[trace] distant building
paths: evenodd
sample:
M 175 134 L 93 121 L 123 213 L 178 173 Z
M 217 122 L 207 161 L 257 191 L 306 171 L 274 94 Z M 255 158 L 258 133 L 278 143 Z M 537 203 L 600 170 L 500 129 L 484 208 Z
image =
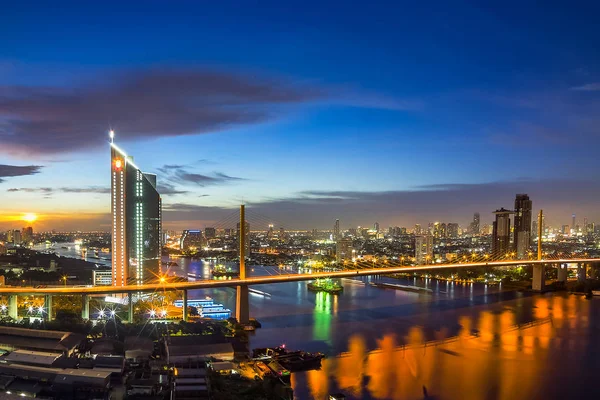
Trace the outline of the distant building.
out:
M 340 220 L 338 219 L 337 218 L 334 225 L 333 234 L 333 240 L 337 240 L 336 241 L 340 238 Z
M 459 227 L 458 223 L 448 223 L 447 226 L 447 237 L 452 238 L 458 238 L 459 236 Z
M 531 233 L 532 211 L 532 203 L 527 194 L 517 194 L 515 200 L 514 232 L 514 245 L 513 247 L 517 254 L 517 258 L 524 258 L 528 251 L 531 244 Z
M 184 230 L 180 240 L 180 250 L 185 251 L 192 249 L 201 249 L 203 246 L 203 236 L 201 230 Z
M 30 227 L 24 227 L 22 231 L 22 242 L 27 243 L 27 244 L 33 240 L 33 229 L 30 225 Z
M 421 225 L 419 224 L 415 224 L 414 230 L 414 234 L 417 235 L 421 235 L 422 231 Z
M 511 227 L 510 215 L 515 212 L 502 208 L 494 212 L 496 218 L 493 224 L 492 239 L 492 253 L 493 257 L 498 258 L 504 257 L 510 250 L 510 233 Z
M 22 242 L 22 238 L 21 231 L 19 230 L 9 230 L 7 233 L 7 242 L 16 245 L 20 245 Z
M 250 256 L 251 252 L 250 237 L 250 225 L 246 220 L 245 225 L 245 248 L 244 246 L 245 254 L 245 258 L 251 257 Z M 236 236 L 238 239 L 238 258 L 240 254 L 240 246 L 239 248 L 240 242 L 239 243 L 240 235 L 240 224 L 238 221 L 237 226 Z
M 113 143 L 111 138 L 111 199 L 112 221 L 112 270 L 113 286 L 125 286 L 132 283 L 139 284 L 158 275 L 160 270 L 162 218 L 161 198 L 156 188 L 156 175 L 143 173 L 128 155 Z
M 377 234 L 378 232 L 379 234 L 380 226 L 378 222 L 375 222 L 374 225 L 374 230 Z
M 213 227 L 206 227 L 204 231 L 205 238 L 208 239 L 212 239 L 216 237 L 216 229 Z
M 337 263 L 342 263 L 345 261 L 352 261 L 353 255 L 353 244 L 352 239 L 345 238 L 343 239 L 339 239 L 336 244 L 336 259 Z
M 477 211 L 474 215 L 473 220 L 471 224 L 471 233 L 476 235 L 480 234 L 480 215 Z
M 429 262 L 433 257 L 433 235 L 416 235 L 415 238 L 415 260 L 417 265 L 425 264 Z

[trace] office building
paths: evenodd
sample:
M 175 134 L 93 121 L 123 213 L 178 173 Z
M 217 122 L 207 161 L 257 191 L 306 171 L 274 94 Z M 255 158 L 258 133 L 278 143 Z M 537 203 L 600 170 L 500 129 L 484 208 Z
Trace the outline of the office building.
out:
M 160 268 L 161 244 L 161 198 L 156 188 L 156 175 L 143 173 L 128 155 L 113 143 L 111 131 L 111 196 L 112 226 L 112 277 L 114 286 L 125 286 L 129 284 L 140 284 L 159 275 Z
M 425 264 L 430 262 L 433 258 L 433 235 L 416 235 L 415 238 L 415 261 L 417 265 Z
M 246 220 L 245 225 L 245 248 L 244 246 L 245 254 L 245 258 L 249 258 L 251 253 L 250 254 L 251 249 L 250 242 L 250 226 L 248 222 Z M 240 223 L 238 222 L 236 226 L 237 228 L 236 232 L 236 236 L 238 240 L 238 257 L 240 256 L 241 250 L 239 246 L 240 246 Z
M 93 270 L 92 272 L 93 276 L 93 280 L 92 281 L 94 286 L 111 286 L 113 281 L 112 280 L 112 271 L 110 270 Z
M 7 242 L 16 245 L 21 245 L 22 241 L 22 235 L 20 230 L 11 230 L 7 232 Z
M 517 254 L 517 258 L 524 258 L 528 252 L 531 244 L 531 233 L 532 211 L 532 203 L 527 194 L 517 194 L 515 200 L 514 231 L 513 249 Z
M 343 239 L 339 239 L 336 244 L 336 259 L 337 263 L 342 263 L 345 261 L 353 261 L 353 244 L 352 239 L 345 238 Z
M 333 240 L 337 241 L 340 237 L 340 220 L 338 219 L 337 218 L 334 225 L 333 234 Z
M 506 256 L 506 254 L 510 252 L 510 234 L 511 226 L 510 215 L 515 212 L 502 208 L 494 212 L 496 218 L 493 224 L 492 239 L 492 256 L 496 258 L 502 258 Z
M 572 214 L 572 220 L 571 229 L 575 230 L 576 226 L 576 214 Z
M 373 228 L 375 232 L 375 233 L 379 233 L 380 227 L 379 223 L 377 222 L 374 223 L 374 228 Z
M 417 235 L 421 235 L 422 231 L 421 225 L 419 224 L 415 224 L 414 230 L 414 234 Z
M 203 245 L 203 236 L 201 230 L 184 230 L 180 239 L 180 248 L 182 251 L 202 249 Z

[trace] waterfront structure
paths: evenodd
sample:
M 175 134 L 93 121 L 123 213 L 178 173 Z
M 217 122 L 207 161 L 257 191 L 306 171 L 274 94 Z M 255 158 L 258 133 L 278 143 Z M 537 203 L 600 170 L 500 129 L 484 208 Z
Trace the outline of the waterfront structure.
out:
M 110 270 L 96 270 L 92 271 L 92 278 L 93 286 L 108 286 L 112 285 L 112 271 Z
M 417 265 L 426 264 L 432 259 L 433 255 L 433 236 L 428 234 L 429 235 L 415 235 L 415 261 Z
M 114 286 L 125 286 L 132 283 L 139 284 L 158 275 L 160 268 L 161 244 L 161 199 L 156 186 L 156 175 L 143 173 L 130 157 L 113 142 L 114 134 L 111 130 L 111 199 L 112 223 L 112 278 Z
M 245 222 L 244 239 L 243 243 L 240 239 L 241 238 L 240 227 L 240 222 L 237 223 L 237 227 L 236 236 L 238 239 L 238 258 L 242 254 L 241 250 L 242 242 L 244 247 L 244 257 L 249 258 L 251 253 L 250 240 L 249 234 L 250 230 L 250 225 L 247 220 Z
M 510 225 L 511 227 L 510 215 L 515 212 L 502 208 L 494 212 L 496 218 L 493 223 L 492 240 L 492 253 L 495 258 L 500 258 L 510 251 Z
M 531 243 L 531 233 L 532 211 L 532 202 L 527 194 L 517 194 L 515 200 L 514 232 L 513 248 L 516 253 L 518 258 L 524 258 L 528 251 Z
M 338 240 L 336 244 L 336 259 L 337 263 L 342 263 L 345 261 L 352 261 L 353 257 L 353 243 L 352 239 L 348 238 L 344 238 Z
M 200 249 L 203 244 L 203 236 L 201 230 L 184 230 L 180 240 L 180 249 L 184 251 L 188 250 L 191 248 L 196 249 Z

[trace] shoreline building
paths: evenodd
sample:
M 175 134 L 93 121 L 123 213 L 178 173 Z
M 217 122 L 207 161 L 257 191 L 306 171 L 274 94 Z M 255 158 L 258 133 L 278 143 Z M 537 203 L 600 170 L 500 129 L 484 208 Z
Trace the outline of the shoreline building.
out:
M 133 157 L 129 156 L 113 142 L 115 132 L 111 131 L 111 199 L 112 227 L 112 286 L 126 286 L 130 284 L 141 284 L 158 276 L 160 269 L 162 220 L 161 199 L 156 187 L 156 175 L 142 172 L 134 162 Z
M 492 240 L 492 256 L 495 258 L 502 258 L 510 251 L 510 235 L 511 227 L 510 215 L 515 212 L 502 208 L 494 212 L 496 217 L 493 223 Z
M 516 252 L 518 258 L 524 258 L 527 254 L 531 244 L 532 202 L 527 194 L 517 194 L 515 200 L 514 232 L 514 249 Z

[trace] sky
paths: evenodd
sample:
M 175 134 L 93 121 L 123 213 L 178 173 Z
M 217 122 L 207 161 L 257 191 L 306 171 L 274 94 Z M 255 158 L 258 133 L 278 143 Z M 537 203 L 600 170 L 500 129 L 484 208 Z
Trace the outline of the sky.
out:
M 253 229 L 269 221 L 289 229 L 330 229 L 337 218 L 344 229 L 355 226 L 409 226 L 437 221 L 467 224 L 478 211 L 483 223 L 491 223 L 495 208 L 513 208 L 515 193 L 529 193 L 535 212 L 542 207 L 550 224 L 570 224 L 572 215 L 600 223 L 598 155 L 600 116 L 600 40 L 596 22 L 600 4 L 592 2 L 536 5 L 528 2 L 380 2 L 356 3 L 344 1 L 260 2 L 145 1 L 141 2 L 57 2 L 35 6 L 13 2 L 3 4 L 0 16 L 0 230 L 23 227 L 22 215 L 36 212 L 35 230 L 110 230 L 110 160 L 108 130 L 115 129 L 115 140 L 145 172 L 157 173 L 163 204 L 165 229 L 194 229 L 226 223 L 239 203 L 261 216 Z

